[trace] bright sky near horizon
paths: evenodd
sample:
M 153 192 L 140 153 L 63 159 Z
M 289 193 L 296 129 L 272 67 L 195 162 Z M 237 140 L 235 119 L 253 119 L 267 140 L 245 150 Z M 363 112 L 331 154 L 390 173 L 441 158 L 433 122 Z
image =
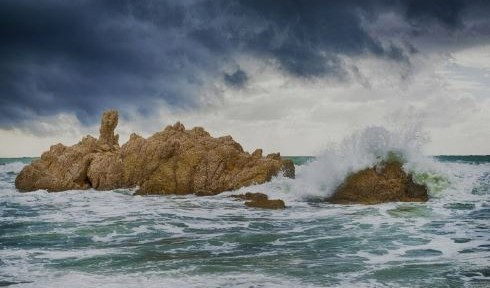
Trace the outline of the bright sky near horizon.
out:
M 279 1 L 223 1 L 217 0 L 175 1 L 21 1 L 0 1 L 0 157 L 37 156 L 55 143 L 74 144 L 86 134 L 98 135 L 98 123 L 101 112 L 109 108 L 119 109 L 121 115 L 118 128 L 122 145 L 133 131 L 146 137 L 179 120 L 187 127 L 202 126 L 214 136 L 231 135 L 247 150 L 262 148 L 268 153 L 279 151 L 284 155 L 316 155 L 330 143 L 337 143 L 355 131 L 373 125 L 398 128 L 405 123 L 420 123 L 432 140 L 425 147 L 425 154 L 490 154 L 490 3 L 485 1 Z

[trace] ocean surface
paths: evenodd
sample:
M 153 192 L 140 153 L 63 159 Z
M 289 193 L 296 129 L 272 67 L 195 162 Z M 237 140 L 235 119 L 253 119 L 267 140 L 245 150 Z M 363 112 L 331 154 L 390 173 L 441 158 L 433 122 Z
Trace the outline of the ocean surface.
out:
M 418 180 L 430 186 L 431 200 L 426 203 L 393 203 L 367 206 L 359 205 L 335 205 L 322 202 L 319 196 L 328 194 L 331 186 L 338 183 L 330 177 L 341 172 L 329 170 L 328 158 L 292 157 L 296 165 L 298 179 L 274 178 L 272 182 L 210 197 L 185 196 L 153 197 L 132 196 L 132 190 L 45 192 L 18 193 L 14 187 L 15 177 L 32 158 L 0 159 L 0 286 L 21 287 L 300 287 L 490 287 L 490 156 L 437 156 L 407 167 L 415 173 Z M 241 201 L 235 201 L 228 195 L 246 192 L 266 192 L 272 198 L 283 198 L 288 206 L 286 210 L 274 211 L 246 208 Z

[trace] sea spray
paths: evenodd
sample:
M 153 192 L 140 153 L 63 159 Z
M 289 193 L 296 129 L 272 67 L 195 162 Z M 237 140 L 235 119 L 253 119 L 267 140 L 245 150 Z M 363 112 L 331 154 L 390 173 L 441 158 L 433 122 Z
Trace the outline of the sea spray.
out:
M 323 198 L 331 196 L 334 191 L 342 182 L 348 174 L 368 167 L 372 167 L 376 164 L 384 160 L 396 160 L 402 162 L 406 168 L 411 172 L 417 168 L 424 167 L 428 168 L 432 160 L 423 156 L 422 147 L 428 140 L 428 138 L 419 125 L 409 125 L 394 129 L 389 129 L 377 126 L 370 127 L 357 131 L 350 136 L 345 138 L 339 145 L 328 148 L 315 159 L 300 170 L 295 181 L 291 184 L 295 193 L 301 193 L 300 197 L 307 198 Z M 420 180 L 426 180 L 421 177 Z

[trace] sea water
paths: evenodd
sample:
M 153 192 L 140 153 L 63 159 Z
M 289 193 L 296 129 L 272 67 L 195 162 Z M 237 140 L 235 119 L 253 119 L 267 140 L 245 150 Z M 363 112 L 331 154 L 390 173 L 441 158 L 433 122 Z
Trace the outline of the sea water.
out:
M 32 158 L 0 159 L 0 286 L 25 287 L 321 287 L 490 287 L 490 158 L 485 156 L 413 157 L 405 146 L 411 141 L 377 129 L 360 132 L 343 144 L 316 157 L 293 157 L 297 171 L 296 180 L 277 177 L 270 182 L 220 194 L 212 197 L 180 196 L 151 197 L 132 196 L 133 190 L 44 192 L 19 193 L 14 186 L 15 177 Z M 320 200 L 329 195 L 345 174 L 386 156 L 386 151 L 403 153 L 405 168 L 429 186 L 431 198 L 427 203 L 391 203 L 376 205 L 338 205 L 326 203 Z M 267 193 L 270 198 L 283 198 L 288 206 L 283 210 L 265 210 L 248 208 L 228 196 L 249 191 Z

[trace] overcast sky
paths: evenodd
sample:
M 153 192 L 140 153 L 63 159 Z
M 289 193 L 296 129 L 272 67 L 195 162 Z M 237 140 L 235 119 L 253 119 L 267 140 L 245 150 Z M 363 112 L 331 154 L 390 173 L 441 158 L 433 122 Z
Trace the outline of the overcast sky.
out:
M 248 150 L 263 148 L 267 152 L 279 151 L 284 155 L 315 155 L 330 143 L 335 143 L 356 130 L 372 125 L 396 126 L 398 122 L 420 121 L 431 139 L 424 152 L 428 154 L 490 154 L 490 1 L 425 0 L 403 1 L 344 1 L 232 0 L 121 1 L 1 0 L 0 8 L 0 157 L 37 156 L 54 143 L 74 144 L 85 134 L 97 135 L 99 118 L 103 110 L 114 107 L 120 111 L 119 131 L 123 144 L 132 131 L 147 136 L 178 120 L 188 127 L 203 126 L 214 136 L 230 134 Z

